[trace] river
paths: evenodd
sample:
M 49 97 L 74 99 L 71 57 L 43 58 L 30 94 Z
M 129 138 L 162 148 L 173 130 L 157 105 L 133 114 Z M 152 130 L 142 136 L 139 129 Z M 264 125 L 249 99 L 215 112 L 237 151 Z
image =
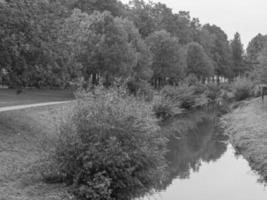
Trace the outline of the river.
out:
M 260 182 L 260 178 L 256 173 L 252 171 L 247 161 L 242 156 L 238 156 L 229 142 L 228 137 L 224 134 L 223 130 L 211 122 L 206 122 L 200 126 L 197 130 L 191 132 L 170 142 L 169 147 L 169 153 L 167 154 L 168 164 L 168 172 L 169 176 L 167 181 L 152 195 L 143 199 L 147 200 L 149 199 L 162 200 L 267 200 L 267 190 L 264 185 Z

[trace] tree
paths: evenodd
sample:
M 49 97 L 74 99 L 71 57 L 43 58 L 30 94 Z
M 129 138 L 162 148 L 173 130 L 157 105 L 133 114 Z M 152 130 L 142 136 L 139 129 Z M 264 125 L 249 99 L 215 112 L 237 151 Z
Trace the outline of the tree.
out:
M 79 9 L 83 12 L 85 12 L 90 15 L 91 14 L 95 11 L 97 11 L 101 12 L 108 11 L 114 16 L 125 16 L 126 14 L 126 9 L 124 4 L 117 0 L 65 0 L 65 2 L 71 10 L 75 9 L 75 8 Z
M 155 87 L 159 87 L 165 84 L 168 78 L 169 79 L 175 82 L 179 81 L 182 77 L 183 69 L 183 64 L 181 56 L 181 51 L 179 41 L 177 37 L 172 37 L 169 33 L 164 30 L 158 31 L 151 34 L 146 40 L 147 43 L 152 53 L 153 57 L 152 66 L 153 74 L 152 82 Z
M 98 12 L 95 12 L 91 15 L 84 13 L 77 9 L 75 9 L 71 17 L 67 19 L 64 28 L 64 32 L 66 43 L 68 43 L 70 48 L 73 48 L 73 52 L 75 52 L 77 62 L 81 63 L 84 77 L 87 81 L 92 76 L 93 85 L 97 82 L 96 77 L 99 75 L 105 78 L 105 82 L 109 85 L 114 77 L 128 77 L 134 74 L 137 76 L 145 76 L 145 72 L 149 73 L 150 57 L 150 52 L 149 52 L 137 30 L 131 22 L 126 19 L 122 19 L 117 17 L 113 17 L 110 13 L 106 11 L 102 13 Z
M 267 84 L 267 44 L 266 42 L 263 46 L 263 48 L 258 54 L 257 60 L 258 60 L 257 68 L 254 69 L 254 75 L 257 82 Z
M 195 33 L 198 26 L 193 26 L 198 24 L 198 20 L 194 19 L 191 22 L 191 18 L 189 12 L 182 11 L 178 13 L 173 13 L 172 9 L 166 6 L 166 4 L 160 3 L 154 3 L 150 2 L 146 3 L 145 1 L 141 0 L 133 0 L 130 4 L 130 13 L 132 14 L 130 19 L 134 22 L 136 26 L 139 30 L 141 34 L 144 38 L 156 31 L 165 30 L 173 36 L 178 37 L 181 44 L 186 44 L 193 41 L 193 36 Z
M 188 75 L 191 74 L 195 75 L 199 80 L 204 80 L 210 76 L 213 75 L 214 70 L 211 59 L 208 57 L 203 48 L 200 44 L 196 43 L 190 43 L 189 45 L 188 43 L 186 59 L 187 65 L 186 71 Z
M 215 73 L 217 77 L 222 76 L 228 78 L 232 78 L 233 74 L 231 66 L 232 66 L 231 51 L 227 36 L 222 29 L 217 26 L 207 24 L 203 26 L 203 30 L 210 40 L 207 43 L 203 45 L 206 51 L 209 56 L 213 60 L 215 69 Z
M 64 84 L 68 78 L 67 70 L 67 61 L 68 55 L 65 55 L 61 48 L 61 45 L 57 41 L 59 30 L 67 13 L 67 11 L 61 5 L 56 2 L 41 1 L 35 0 L 23 0 L 19 1 L 11 0 L 0 4 L 0 52 L 2 56 L 0 63 L 0 67 L 7 72 L 6 79 L 8 79 L 7 84 L 12 87 L 33 86 L 39 87 L 47 85 L 52 86 L 60 86 Z
M 143 38 L 147 37 L 149 35 L 155 31 L 157 27 L 157 23 L 154 17 L 153 16 L 153 5 L 155 5 L 151 2 L 147 3 L 143 0 L 132 0 L 130 3 L 131 12 L 130 17 L 130 18 L 138 29 Z
M 258 64 L 259 64 L 259 60 L 258 59 L 260 54 L 264 47 L 266 42 L 267 42 L 267 36 L 266 36 L 259 34 L 253 38 L 249 43 L 247 49 L 246 48 L 248 63 L 250 64 L 251 68 L 251 70 L 255 69 Z
M 235 77 L 244 73 L 246 69 L 244 61 L 243 53 L 244 54 L 243 46 L 241 42 L 240 35 L 241 34 L 237 33 L 234 35 L 234 39 L 231 41 L 230 45 L 231 45 L 233 64 L 233 74 Z

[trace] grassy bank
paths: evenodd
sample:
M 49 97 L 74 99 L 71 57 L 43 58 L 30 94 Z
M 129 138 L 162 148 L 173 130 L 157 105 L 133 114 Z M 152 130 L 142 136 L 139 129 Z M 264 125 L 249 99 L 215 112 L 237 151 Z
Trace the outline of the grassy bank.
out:
M 253 169 L 260 173 L 260 174 L 266 181 L 267 177 L 267 122 L 267 104 L 264 105 L 259 98 L 251 100 L 244 102 L 242 102 L 239 107 L 232 112 L 224 116 L 223 120 L 226 126 L 226 131 L 230 136 L 230 140 L 233 145 L 238 153 L 242 154 L 249 162 L 252 168 Z
M 38 169 L 37 165 L 45 154 L 47 148 L 50 148 L 50 144 L 57 138 L 56 132 L 57 124 L 61 119 L 62 113 L 66 105 L 59 105 L 16 111 L 1 113 L 0 116 L 0 191 L 0 200 L 47 200 L 68 199 L 65 188 L 61 185 L 50 185 L 43 183 L 41 176 Z

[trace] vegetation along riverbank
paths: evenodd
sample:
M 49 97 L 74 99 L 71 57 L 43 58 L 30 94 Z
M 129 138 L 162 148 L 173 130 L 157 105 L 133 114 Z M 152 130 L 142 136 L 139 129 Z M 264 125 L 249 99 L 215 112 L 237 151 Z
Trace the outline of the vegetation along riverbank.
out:
M 48 106 L 0 113 L 0 200 L 49 200 L 74 198 L 80 200 L 131 200 L 144 197 L 167 186 L 173 180 L 171 175 L 180 176 L 188 174 L 190 167 L 185 166 L 184 173 L 180 174 L 176 169 L 183 162 L 178 157 L 175 163 L 169 163 L 167 157 L 174 157 L 178 154 L 169 151 L 171 146 L 188 155 L 191 165 L 198 168 L 201 156 L 206 160 L 215 160 L 226 150 L 222 146 L 216 154 L 206 153 L 207 148 L 220 145 L 213 141 L 217 128 L 214 122 L 221 116 L 231 111 L 230 105 L 260 95 L 259 85 L 267 83 L 267 37 L 259 34 L 249 43 L 246 53 L 243 47 L 240 34 L 236 32 L 233 38 L 229 39 L 224 31 L 216 25 L 203 24 L 196 18 L 191 17 L 189 12 L 185 11 L 176 12 L 163 3 L 150 1 L 134 0 L 127 3 L 117 0 L 0 0 L 0 87 L 0 107 L 5 110 L 9 106 L 48 102 L 73 100 L 66 105 Z M 229 114 L 229 133 L 235 146 L 250 160 L 256 161 L 254 168 L 265 172 L 265 165 L 260 162 L 265 156 L 263 151 L 256 155 L 260 150 L 265 151 L 264 146 L 257 143 L 263 141 L 261 133 L 265 131 L 263 126 L 258 125 L 259 133 L 251 136 L 247 127 L 256 120 L 261 109 L 252 103 Z M 209 124 L 211 132 L 197 131 L 204 124 Z M 184 145 L 188 141 L 192 141 L 196 145 Z M 169 174 L 167 168 L 171 168 L 173 175 Z M 264 120 L 264 113 L 260 119 L 256 121 Z M 223 137 L 222 144 L 227 140 Z
M 261 99 L 257 98 L 247 101 L 243 102 L 239 107 L 223 117 L 223 120 L 226 125 L 226 132 L 230 135 L 230 140 L 236 151 L 244 156 L 248 160 L 251 167 L 259 173 L 265 182 L 267 179 L 267 129 L 266 125 L 267 121 L 267 108 L 266 103 L 262 103 Z

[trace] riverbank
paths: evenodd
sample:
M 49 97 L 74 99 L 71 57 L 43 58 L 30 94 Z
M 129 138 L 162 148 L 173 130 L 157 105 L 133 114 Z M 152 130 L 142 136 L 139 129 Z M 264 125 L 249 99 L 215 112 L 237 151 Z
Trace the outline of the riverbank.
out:
M 59 122 L 63 119 L 62 116 L 63 111 L 68 110 L 70 104 L 64 104 L 60 105 L 54 105 L 31 108 L 21 110 L 17 110 L 0 113 L 0 193 L 0 200 L 50 200 L 69 199 L 65 187 L 61 184 L 48 184 L 44 183 L 38 167 L 48 149 L 52 146 L 53 142 L 57 138 L 56 131 Z
M 261 176 L 265 180 L 267 180 L 267 101 L 264 105 L 259 98 L 246 101 L 242 102 L 239 107 L 223 117 L 222 120 L 226 128 L 226 133 L 228 133 L 230 137 L 230 141 L 238 153 L 242 154 L 249 163 L 253 170 L 257 171 Z

